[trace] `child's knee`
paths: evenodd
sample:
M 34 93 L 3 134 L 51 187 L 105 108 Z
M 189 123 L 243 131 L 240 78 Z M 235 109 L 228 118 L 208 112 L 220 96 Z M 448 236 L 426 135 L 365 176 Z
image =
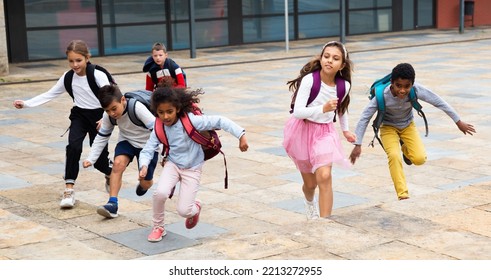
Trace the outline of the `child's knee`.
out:
M 420 155 L 422 156 L 417 156 L 412 158 L 411 161 L 413 164 L 418 165 L 423 165 L 425 163 L 427 158 L 426 155 Z
M 153 200 L 156 200 L 163 203 L 164 202 L 165 202 L 169 195 L 166 191 L 160 190 L 158 187 L 153 194 Z
M 177 210 L 176 208 L 178 214 L 182 217 L 186 218 L 190 218 L 192 215 L 192 204 L 191 207 L 179 207 L 178 205 Z
M 116 173 L 123 173 L 125 170 L 127 166 L 127 164 L 124 160 L 120 160 L 117 158 L 116 158 L 113 163 L 112 171 Z

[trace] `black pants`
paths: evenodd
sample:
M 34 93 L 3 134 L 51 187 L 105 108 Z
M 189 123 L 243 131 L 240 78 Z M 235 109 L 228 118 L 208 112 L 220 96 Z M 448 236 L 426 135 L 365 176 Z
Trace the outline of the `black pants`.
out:
M 83 109 L 76 107 L 71 108 L 70 118 L 71 122 L 69 130 L 68 143 L 66 149 L 65 182 L 74 184 L 79 172 L 79 164 L 82 152 L 84 140 L 88 132 L 89 136 L 89 143 L 91 147 L 97 134 L 97 122 L 101 119 L 104 112 L 102 108 L 98 109 Z M 94 165 L 95 168 L 105 174 L 110 175 L 111 171 L 108 148 L 107 144 L 98 159 Z

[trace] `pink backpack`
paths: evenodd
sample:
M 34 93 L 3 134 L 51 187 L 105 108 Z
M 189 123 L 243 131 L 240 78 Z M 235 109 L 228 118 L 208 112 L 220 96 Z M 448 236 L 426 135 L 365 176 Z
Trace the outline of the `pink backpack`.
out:
M 204 153 L 204 159 L 205 161 L 214 157 L 220 152 L 223 156 L 225 169 L 224 188 L 227 189 L 228 187 L 228 172 L 226 162 L 225 154 L 221 150 L 222 146 L 218 135 L 215 130 L 198 131 L 191 122 L 186 112 L 180 118 L 184 128 L 189 137 L 195 142 L 201 145 Z M 155 122 L 154 129 L 157 137 L 164 147 L 164 149 L 162 152 L 162 156 L 166 159 L 169 153 L 170 146 L 165 132 L 164 125 L 161 120 L 157 117 Z M 201 115 L 202 113 L 200 109 L 194 106 L 193 114 L 197 115 Z M 170 199 L 173 195 L 174 189 L 169 197 Z

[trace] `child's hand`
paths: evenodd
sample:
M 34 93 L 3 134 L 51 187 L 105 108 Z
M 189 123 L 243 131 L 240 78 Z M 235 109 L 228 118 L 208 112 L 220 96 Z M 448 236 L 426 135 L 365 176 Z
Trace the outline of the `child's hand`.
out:
M 148 168 L 147 166 L 143 166 L 140 170 L 139 175 L 139 180 L 141 180 L 141 179 L 146 177 Z
M 349 131 L 343 131 L 343 134 L 347 141 L 351 143 L 354 143 L 357 139 L 356 135 L 352 133 Z
M 473 135 L 473 133 L 476 133 L 476 131 L 473 125 L 466 123 L 460 120 L 455 124 L 458 126 L 459 130 L 461 130 L 464 134 L 468 134 Z
M 92 164 L 90 161 L 86 160 L 83 161 L 83 167 L 85 168 L 87 168 L 93 165 Z
M 350 155 L 350 160 L 352 164 L 355 164 L 356 160 L 360 157 L 361 153 L 361 145 L 355 145 Z
M 13 106 L 18 109 L 22 109 L 24 106 L 24 101 L 20 100 L 16 100 L 13 102 Z
M 243 152 L 247 151 L 249 146 L 248 147 L 246 136 L 245 138 L 245 134 L 241 136 L 239 140 L 239 147 L 242 152 Z
M 324 113 L 332 111 L 335 111 L 337 108 L 338 99 L 332 99 L 328 101 L 323 105 L 323 111 Z
M 97 131 L 101 128 L 102 124 L 102 117 L 100 120 L 95 123 L 97 124 L 96 129 Z

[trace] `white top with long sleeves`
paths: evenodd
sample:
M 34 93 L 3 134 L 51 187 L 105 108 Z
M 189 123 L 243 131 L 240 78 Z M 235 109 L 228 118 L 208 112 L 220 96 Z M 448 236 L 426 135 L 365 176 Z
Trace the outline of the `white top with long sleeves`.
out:
M 72 88 L 74 99 L 74 106 L 85 109 L 96 109 L 101 108 L 100 102 L 92 91 L 90 87 L 86 76 L 80 76 L 74 73 L 72 83 Z M 41 105 L 48 102 L 66 92 L 64 84 L 64 77 L 68 71 L 63 74 L 52 88 L 46 92 L 23 102 L 25 107 L 33 107 Z M 95 69 L 94 74 L 96 83 L 100 87 L 110 84 L 108 79 L 105 73 L 99 70 Z
M 119 137 L 118 142 L 127 141 L 134 147 L 140 149 L 144 147 L 154 126 L 155 116 L 140 102 L 138 100 L 135 104 L 135 113 L 137 118 L 145 124 L 146 128 L 137 125 L 132 122 L 127 111 L 129 107 L 126 107 L 124 114 L 116 122 L 119 129 Z M 94 141 L 89 154 L 87 160 L 94 164 L 97 160 L 106 144 L 108 143 L 110 136 L 114 129 L 115 125 L 113 125 L 108 114 L 104 111 L 101 127 Z
M 323 105 L 328 101 L 332 99 L 337 99 L 336 86 L 332 87 L 322 82 L 319 93 L 315 99 L 308 105 L 307 104 L 313 83 L 313 75 L 310 73 L 303 77 L 298 90 L 294 107 L 293 116 L 298 119 L 305 119 L 317 123 L 329 123 L 333 121 L 335 115 L 334 111 L 327 112 L 323 113 Z M 338 114 L 337 119 L 340 123 L 341 129 L 344 131 L 349 131 L 349 126 L 348 115 L 346 111 L 344 114 Z M 344 97 L 345 99 L 348 94 L 350 89 L 350 83 L 346 81 L 345 83 L 346 93 Z M 337 101 L 341 103 L 342 99 Z

